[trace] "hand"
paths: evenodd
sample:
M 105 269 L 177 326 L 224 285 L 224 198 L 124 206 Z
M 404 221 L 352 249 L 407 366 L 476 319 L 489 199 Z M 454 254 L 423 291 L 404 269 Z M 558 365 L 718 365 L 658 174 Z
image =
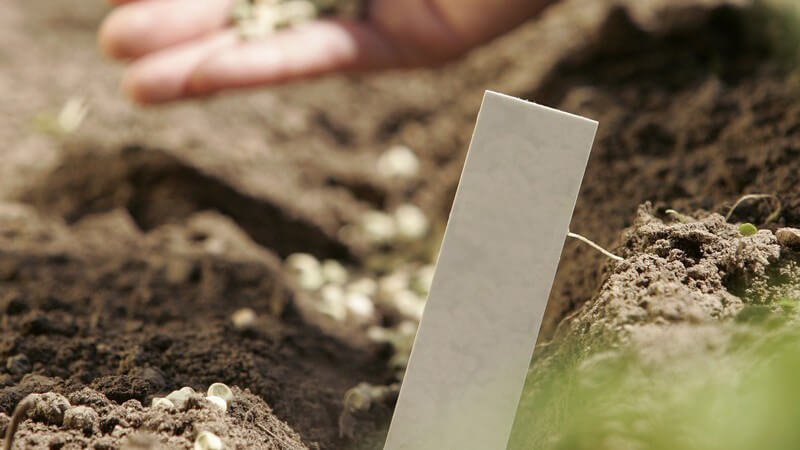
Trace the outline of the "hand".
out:
M 186 97 L 207 95 L 226 89 L 269 85 L 341 71 L 361 71 L 427 65 L 446 61 L 509 30 L 538 12 L 553 0 L 375 0 L 370 4 L 366 20 L 362 22 L 334 19 L 324 19 L 277 32 L 269 38 L 257 40 L 242 40 L 234 29 L 229 28 L 229 11 L 233 0 L 111 0 L 120 5 L 103 23 L 99 38 L 101 47 L 112 57 L 134 61 L 124 75 L 123 87 L 134 100 L 143 103 L 158 103 Z

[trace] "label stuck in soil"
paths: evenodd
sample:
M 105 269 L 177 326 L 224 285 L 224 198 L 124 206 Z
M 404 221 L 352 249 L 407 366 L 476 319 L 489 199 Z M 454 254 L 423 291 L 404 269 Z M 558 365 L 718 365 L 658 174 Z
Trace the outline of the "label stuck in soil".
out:
M 481 450 L 505 448 L 552 284 L 597 127 L 597 122 L 496 93 L 486 92 L 446 232 L 427 306 L 418 332 L 384 450 Z

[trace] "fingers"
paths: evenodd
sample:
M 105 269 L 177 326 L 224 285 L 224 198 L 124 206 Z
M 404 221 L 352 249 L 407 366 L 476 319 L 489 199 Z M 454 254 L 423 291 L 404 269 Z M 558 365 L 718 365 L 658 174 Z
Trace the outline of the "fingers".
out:
M 162 1 L 160 0 L 108 0 L 111 4 L 116 5 L 118 5 L 140 1 Z
M 188 92 L 195 95 L 204 95 L 227 89 L 277 84 L 321 75 L 338 71 L 356 71 L 386 67 L 394 61 L 394 49 L 384 37 L 364 24 L 335 21 L 318 21 L 297 28 L 284 31 L 267 40 L 244 42 L 232 48 L 216 52 L 200 63 L 194 71 L 187 85 Z
M 394 60 L 395 50 L 381 34 L 362 24 L 331 21 L 322 21 L 276 33 L 272 38 L 256 41 L 241 41 L 232 30 L 150 55 L 138 61 L 129 69 L 124 82 L 125 90 L 139 103 L 159 103 L 186 97 L 208 95 L 222 90 L 274 84 L 316 76 L 335 71 L 353 71 L 388 67 Z
M 100 45 L 106 54 L 118 58 L 137 58 L 155 51 L 200 37 L 222 28 L 227 23 L 232 0 L 113 0 L 124 4 L 114 10 L 104 22 L 100 31 Z
M 123 79 L 122 87 L 126 94 L 136 102 L 142 104 L 166 102 L 188 96 L 187 83 L 197 66 L 212 53 L 235 46 L 240 39 L 235 32 L 229 31 L 216 34 L 151 54 L 137 61 L 128 68 Z

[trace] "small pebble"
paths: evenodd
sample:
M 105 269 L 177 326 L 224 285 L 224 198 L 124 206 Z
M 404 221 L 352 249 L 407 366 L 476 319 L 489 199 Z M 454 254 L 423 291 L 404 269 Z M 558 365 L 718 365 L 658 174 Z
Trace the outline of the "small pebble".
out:
M 378 160 L 377 165 L 378 173 L 387 178 L 413 178 L 419 174 L 420 166 L 419 160 L 416 154 L 409 148 L 405 146 L 399 145 L 391 148 L 382 154 Z
M 398 207 L 394 214 L 396 225 L 397 233 L 400 238 L 408 240 L 418 240 L 425 237 L 429 229 L 429 221 L 421 209 L 414 205 L 408 204 Z
M 93 409 L 86 406 L 76 406 L 71 408 L 70 408 L 65 412 L 63 422 L 65 427 L 69 429 L 82 430 L 86 435 L 91 434 L 99 427 L 99 414 Z
M 253 309 L 249 308 L 243 308 L 236 311 L 231 315 L 231 319 L 235 328 L 238 330 L 246 330 L 254 328 L 257 322 L 257 314 Z
M 220 450 L 224 448 L 223 444 L 220 438 L 214 434 L 210 432 L 206 431 L 201 431 L 197 436 L 194 443 L 194 450 Z
M 776 235 L 778 241 L 782 246 L 789 247 L 795 247 L 800 245 L 800 229 L 792 228 L 782 228 L 777 230 Z
M 227 385 L 218 382 L 210 385 L 207 391 L 207 396 L 211 397 L 212 396 L 218 397 L 224 400 L 226 404 L 230 404 L 234 400 L 234 395 L 231 389 Z
M 215 396 L 211 395 L 213 396 L 207 396 L 206 399 L 207 400 L 215 406 L 219 408 L 224 412 L 227 411 L 227 402 L 223 399 L 221 397 Z
M 347 270 L 342 264 L 335 260 L 324 260 L 321 266 L 322 275 L 326 282 L 334 284 L 343 285 L 347 282 L 349 276 Z

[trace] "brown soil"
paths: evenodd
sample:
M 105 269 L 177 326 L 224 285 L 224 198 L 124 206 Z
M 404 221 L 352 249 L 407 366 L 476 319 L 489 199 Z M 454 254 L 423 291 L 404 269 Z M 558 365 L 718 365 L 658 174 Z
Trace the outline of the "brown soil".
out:
M 28 207 L 10 204 L 3 207 L 0 222 L 0 277 L 3 313 L 2 355 L 10 361 L 24 355 L 24 364 L 13 370 L 10 363 L 0 378 L 0 408 L 8 413 L 27 393 L 52 391 L 67 394 L 89 386 L 118 404 L 133 400 L 149 405 L 152 398 L 189 385 L 200 392 L 217 380 L 249 389 L 267 403 L 312 445 L 335 446 L 343 393 L 358 380 L 380 383 L 392 380 L 378 356 L 363 348 L 356 348 L 330 338 L 302 320 L 291 304 L 291 293 L 284 282 L 276 259 L 248 239 L 233 223 L 218 214 L 204 213 L 190 217 L 182 226 L 165 226 L 142 236 L 125 210 L 95 216 L 69 227 L 62 222 L 41 217 Z M 236 309 L 246 306 L 257 310 L 260 320 L 256 328 L 242 333 L 234 329 L 229 317 Z M 252 407 L 264 415 L 272 414 L 263 400 Z
M 548 12 L 544 18 L 444 69 L 341 78 L 141 112 L 113 95 L 119 71 L 94 53 L 93 33 L 105 10 L 96 3 L 71 0 L 52 5 L 27 2 L 10 5 L 0 19 L 0 62 L 9 61 L 0 78 L 4 166 L 0 167 L 0 198 L 10 201 L 0 208 L 0 358 L 10 364 L 0 367 L 0 411 L 8 414 L 26 393 L 52 391 L 72 396 L 89 388 L 109 399 L 99 416 L 148 416 L 135 405 L 186 385 L 201 390 L 217 380 L 253 393 L 241 407 L 234 406 L 222 425 L 201 408 L 185 427 L 158 429 L 157 437 L 163 445 L 187 447 L 202 423 L 246 447 L 285 448 L 269 433 L 279 429 L 309 448 L 341 448 L 365 443 L 384 428 L 391 411 L 383 407 L 355 420 L 353 439 L 339 437 L 343 392 L 360 382 L 389 383 L 394 375 L 385 368 L 389 354 L 347 331 L 325 328 L 300 312 L 301 293 L 285 280 L 279 259 L 299 250 L 360 265 L 372 256 L 366 243 L 338 232 L 369 208 L 389 209 L 406 200 L 420 204 L 443 229 L 484 88 L 496 89 L 600 120 L 601 126 L 571 227 L 637 262 L 617 270 L 590 249 L 572 242 L 566 244 L 541 336 L 551 337 L 562 319 L 595 295 L 603 279 L 625 276 L 619 283 L 640 282 L 635 265 L 661 258 L 687 274 L 708 255 L 698 236 L 731 231 L 715 217 L 693 227 L 706 228 L 665 245 L 618 238 L 623 228 L 633 225 L 639 204 L 652 200 L 656 216 L 668 208 L 705 218 L 697 209 L 723 213 L 743 193 L 776 193 L 785 206 L 777 224 L 800 225 L 798 186 L 800 104 L 793 80 L 770 58 L 770 44 L 754 32 L 752 11 L 738 9 L 725 0 L 628 1 L 629 10 L 610 8 L 612 1 L 570 0 Z M 680 281 L 681 292 L 698 301 L 650 310 L 647 288 L 630 304 L 601 311 L 616 328 L 629 318 L 644 317 L 644 321 L 721 317 L 736 309 L 736 298 L 724 293 L 719 280 Z M 55 111 L 70 95 L 87 95 L 93 112 L 78 134 L 60 140 L 31 130 L 30 121 L 37 113 Z M 409 145 L 421 156 L 422 174 L 406 183 L 379 178 L 374 171 L 377 156 L 395 142 Z M 46 448 L 123 438 L 102 426 L 91 436 L 27 421 L 20 436 Z M 244 305 L 256 309 L 261 321 L 256 330 L 237 333 L 230 324 L 229 315 Z M 744 205 L 733 219 L 761 223 L 770 212 L 762 206 Z M 247 427 L 254 419 L 272 431 Z
M 120 403 L 112 401 L 97 391 L 87 388 L 72 393 L 66 398 L 54 394 L 49 398 L 41 400 L 30 415 L 33 420 L 24 422 L 15 435 L 15 447 L 30 449 L 69 449 L 90 448 L 100 450 L 124 449 L 128 450 L 147 449 L 191 449 L 196 436 L 202 431 L 211 432 L 219 437 L 231 448 L 291 449 L 296 450 L 307 449 L 298 436 L 288 425 L 277 420 L 268 406 L 258 396 L 234 388 L 235 399 L 225 412 L 205 401 L 199 394 L 181 408 L 144 407 L 138 400 L 133 399 Z M 61 427 L 53 432 L 53 426 Z M 5 423 L 8 418 L 0 416 Z
M 659 328 L 679 324 L 703 324 L 733 317 L 744 308 L 743 299 L 728 291 L 735 280 L 765 278 L 769 267 L 778 262 L 781 256 L 781 249 L 774 234 L 768 230 L 762 230 L 752 236 L 742 236 L 737 226 L 727 223 L 722 215 L 714 214 L 698 219 L 683 216 L 680 221 L 670 217 L 661 220 L 653 216 L 652 206 L 646 205 L 640 209 L 636 221 L 623 237 L 625 261 L 617 265 L 596 296 L 570 318 L 562 322 L 561 335 L 570 334 L 587 343 L 588 348 L 606 343 L 641 339 Z

